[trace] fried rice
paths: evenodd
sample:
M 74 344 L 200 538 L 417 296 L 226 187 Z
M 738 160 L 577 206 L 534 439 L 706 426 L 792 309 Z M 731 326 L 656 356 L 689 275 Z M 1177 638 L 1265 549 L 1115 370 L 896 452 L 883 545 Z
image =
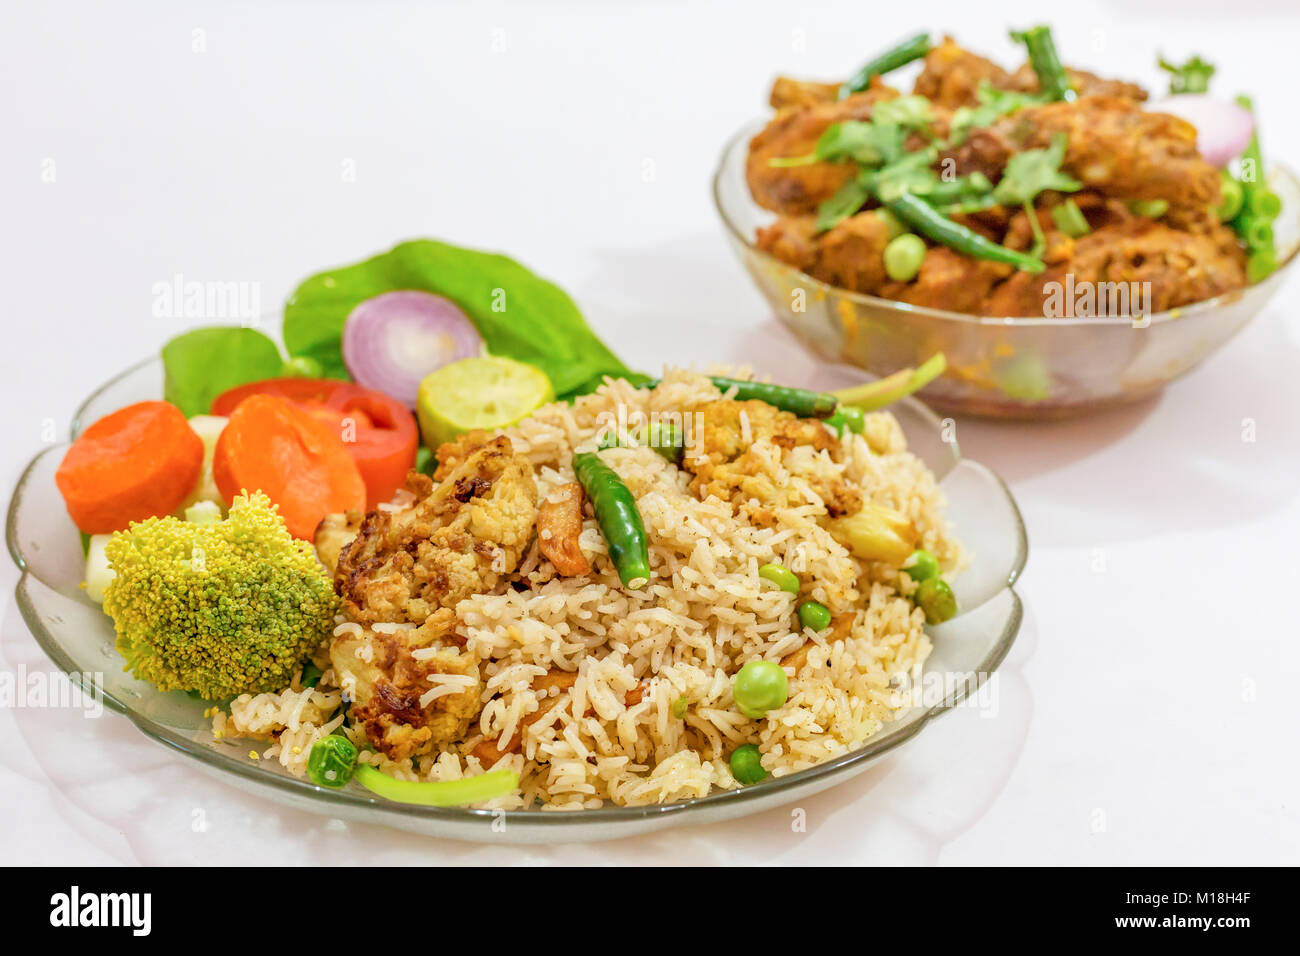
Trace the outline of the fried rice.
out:
M 860 489 L 865 500 L 903 513 L 946 573 L 958 571 L 966 560 L 944 517 L 941 491 L 927 467 L 910 452 L 893 415 L 870 413 L 861 435 L 845 430 L 835 456 L 806 447 L 755 446 L 784 495 L 761 524 L 718 496 L 700 500 L 689 487 L 690 475 L 649 447 L 612 448 L 601 454 L 634 494 L 648 536 L 653 576 L 643 590 L 626 590 L 608 559 L 605 540 L 588 509 L 579 540 L 593 570 L 577 577 L 559 577 L 533 540 L 506 585 L 456 602 L 454 630 L 479 668 L 477 682 L 441 674 L 427 687 L 435 696 L 477 687 L 480 707 L 463 738 L 396 761 L 370 746 L 365 726 L 349 714 L 343 677 L 331 668 L 327 644 L 316 656 L 323 675 L 314 689 L 295 684 L 278 693 L 241 696 L 213 717 L 213 735 L 224 742 L 247 736 L 272 741 L 258 759 L 276 760 L 294 775 L 303 775 L 312 743 L 338 729 L 359 746 L 360 760 L 403 780 L 450 780 L 503 768 L 519 773 L 519 791 L 484 806 L 508 809 L 568 810 L 677 801 L 737 787 L 727 757 L 740 744 L 757 744 L 765 771 L 777 777 L 803 770 L 860 746 L 905 706 L 899 680 L 919 676 L 930 649 L 923 614 L 909 598 L 916 585 L 895 566 L 858 560 L 825 529 L 827 505 L 816 489 L 834 478 Z M 549 404 L 501 433 L 533 466 L 540 499 L 574 478 L 571 462 L 575 450 L 588 450 L 611 417 L 693 408 L 723 396 L 704 373 L 671 369 L 653 391 L 616 379 L 574 402 Z M 789 699 L 759 721 L 742 715 L 732 698 L 732 678 L 744 663 L 758 659 L 781 662 L 789 677 Z M 820 632 L 800 628 L 795 605 L 810 597 L 829 608 L 837 624 Z M 757 572 L 767 562 L 783 563 L 805 583 L 799 597 L 769 585 Z M 359 625 L 340 616 L 336 635 L 355 636 Z M 491 743 L 515 739 L 517 752 L 500 752 Z

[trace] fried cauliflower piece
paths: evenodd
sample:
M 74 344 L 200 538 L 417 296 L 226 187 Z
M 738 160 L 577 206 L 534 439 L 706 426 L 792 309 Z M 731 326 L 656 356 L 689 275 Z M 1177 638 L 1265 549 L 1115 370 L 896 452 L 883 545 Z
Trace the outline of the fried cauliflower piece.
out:
M 378 625 L 336 635 L 329 650 L 336 681 L 352 704 L 352 716 L 363 725 L 371 744 L 395 761 L 425 753 L 438 745 L 463 739 L 480 710 L 481 683 L 477 658 L 461 650 L 453 632 L 455 617 L 453 610 L 441 607 L 418 626 Z M 437 675 L 450 675 L 460 680 L 437 681 Z
M 792 504 L 792 494 L 772 472 L 771 460 L 762 446 L 767 443 L 785 451 L 803 445 L 835 455 L 839 442 L 820 420 L 799 418 L 761 401 L 721 400 L 702 404 L 698 409 L 700 433 L 696 442 L 684 453 L 683 468 L 694 475 L 689 489 L 702 500 L 713 495 L 741 508 L 756 524 L 770 524 L 773 518 L 770 508 Z M 815 476 L 809 481 L 821 495 L 832 517 L 857 511 L 863 502 L 861 490 L 838 478 L 827 481 Z
M 355 538 L 360 529 L 363 518 L 362 512 L 357 511 L 327 514 L 317 527 L 313 541 L 317 556 L 332 576 L 336 571 L 341 551 Z
M 378 510 L 367 515 L 355 539 L 344 548 L 339 559 L 334 584 L 349 620 L 360 622 L 423 622 L 439 607 L 449 608 L 471 594 L 492 592 L 513 573 L 532 538 L 537 515 L 537 489 L 531 462 L 515 452 L 509 439 L 501 435 L 471 449 L 465 448 L 439 484 L 416 472 L 409 474 L 406 487 L 415 497 L 413 505 L 398 511 Z

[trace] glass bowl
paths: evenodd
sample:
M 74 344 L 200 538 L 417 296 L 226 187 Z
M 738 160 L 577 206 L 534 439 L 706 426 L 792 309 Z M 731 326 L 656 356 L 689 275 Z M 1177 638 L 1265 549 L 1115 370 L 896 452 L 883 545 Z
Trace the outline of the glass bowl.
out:
M 761 120 L 743 129 L 726 146 L 713 180 L 714 201 L 735 251 L 778 318 L 821 358 L 854 366 L 879 376 L 919 363 L 940 350 L 948 357 L 948 372 L 920 393 L 928 404 L 941 410 L 1004 418 L 1045 419 L 1064 417 L 1138 400 L 1162 389 L 1216 351 L 1262 310 L 1300 250 L 1300 183 L 1289 169 L 1275 168 L 1269 182 L 1283 200 L 1283 215 L 1274 223 L 1280 268 L 1260 283 L 1209 300 L 1151 315 L 1148 326 L 1074 318 L 988 318 L 916 306 L 832 287 L 756 248 L 755 231 L 777 218 L 752 200 L 744 173 L 749 142 L 765 125 Z
M 68 517 L 52 477 L 68 446 L 55 445 L 38 454 L 23 472 L 10 503 L 6 527 L 9 550 L 22 573 L 16 590 L 18 607 L 40 646 L 56 665 L 155 740 L 197 761 L 200 767 L 242 788 L 298 808 L 337 818 L 382 824 L 425 834 L 484 842 L 555 843 L 619 838 L 671 826 L 726 820 L 788 803 L 848 779 L 919 733 L 932 719 L 969 699 L 976 704 L 995 684 L 986 683 L 1009 651 L 1021 623 L 1022 605 L 1012 588 L 1027 560 L 1027 539 L 1017 506 L 1003 482 L 984 466 L 961 458 L 956 445 L 945 441 L 941 422 L 921 404 L 909 400 L 893 406 L 912 447 L 941 480 L 956 531 L 975 558 L 971 568 L 952 579 L 963 613 L 930 631 L 935 649 L 926 667 L 924 686 L 943 688 L 936 694 L 926 694 L 857 750 L 810 769 L 739 790 L 656 806 L 602 808 L 575 812 L 505 811 L 408 806 L 381 800 L 354 783 L 336 792 L 288 774 L 277 761 L 248 759 L 248 741 L 219 743 L 212 739 L 204 703 L 179 692 L 163 693 L 123 671 L 110 619 L 80 590 L 84 567 L 78 531 Z M 162 395 L 162 363 L 155 358 L 135 366 L 97 390 L 77 413 L 70 431 L 73 436 L 111 410 Z

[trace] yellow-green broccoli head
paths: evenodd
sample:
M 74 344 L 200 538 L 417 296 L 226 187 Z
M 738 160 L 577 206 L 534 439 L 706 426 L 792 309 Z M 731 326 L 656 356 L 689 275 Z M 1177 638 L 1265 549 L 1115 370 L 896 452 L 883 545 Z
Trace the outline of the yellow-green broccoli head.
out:
M 293 538 L 268 498 L 261 493 L 235 497 L 226 519 L 200 524 L 172 517 L 150 518 L 112 536 L 105 550 L 115 576 L 105 590 L 104 609 L 115 622 L 118 649 L 132 674 L 165 690 L 193 691 L 207 699 L 219 699 L 244 693 L 278 690 L 289 684 L 296 669 L 331 632 L 338 604 L 331 581 L 310 544 Z

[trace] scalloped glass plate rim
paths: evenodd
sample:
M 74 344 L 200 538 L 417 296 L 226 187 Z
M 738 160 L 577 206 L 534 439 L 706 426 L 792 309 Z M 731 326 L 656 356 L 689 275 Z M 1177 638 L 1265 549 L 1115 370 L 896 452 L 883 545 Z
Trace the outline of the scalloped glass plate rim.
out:
M 183 735 L 147 717 L 102 688 L 96 688 L 107 708 L 128 718 L 143 734 L 203 764 L 206 769 L 233 774 L 261 788 L 268 788 L 319 804 L 321 813 L 337 805 L 374 814 L 374 823 L 391 814 L 462 824 L 474 821 L 486 824 L 503 818 L 530 827 L 570 828 L 574 823 L 612 824 L 665 819 L 702 807 L 737 807 L 760 798 L 764 804 L 777 805 L 776 797 L 787 790 L 793 799 L 797 791 L 875 759 L 911 740 L 931 721 L 961 704 L 970 694 L 973 681 L 961 681 L 938 703 L 934 704 L 901 729 L 885 733 L 855 749 L 816 766 L 767 781 L 760 785 L 716 792 L 703 797 L 652 805 L 607 807 L 569 812 L 427 807 L 396 803 L 354 792 L 322 788 L 307 780 L 261 770 L 259 766 Z M 16 534 L 16 516 L 27 480 L 41 459 L 66 447 L 58 444 L 39 452 L 22 470 L 10 502 L 6 524 L 6 543 L 21 574 L 14 593 L 20 613 L 39 646 L 58 668 L 79 682 L 82 672 L 43 625 L 26 591 L 29 578 L 39 579 L 29 569 Z M 1011 597 L 1011 609 L 996 640 L 975 673 L 990 675 L 1002 664 L 1019 631 L 1024 609 L 1013 587 L 1027 562 L 1028 544 L 1022 516 L 1013 496 L 999 476 L 978 462 L 962 458 L 956 442 L 951 442 L 953 470 L 960 465 L 976 468 L 992 480 L 1005 497 L 1013 517 L 1018 538 L 1015 555 L 1003 588 Z M 131 366 L 93 391 L 74 414 L 70 434 L 73 439 L 80 432 L 85 411 L 100 396 L 126 378 L 159 360 L 151 357 Z M 902 401 L 938 431 L 942 421 L 921 402 L 909 398 Z M 999 596 L 1001 590 L 980 604 L 981 608 Z

